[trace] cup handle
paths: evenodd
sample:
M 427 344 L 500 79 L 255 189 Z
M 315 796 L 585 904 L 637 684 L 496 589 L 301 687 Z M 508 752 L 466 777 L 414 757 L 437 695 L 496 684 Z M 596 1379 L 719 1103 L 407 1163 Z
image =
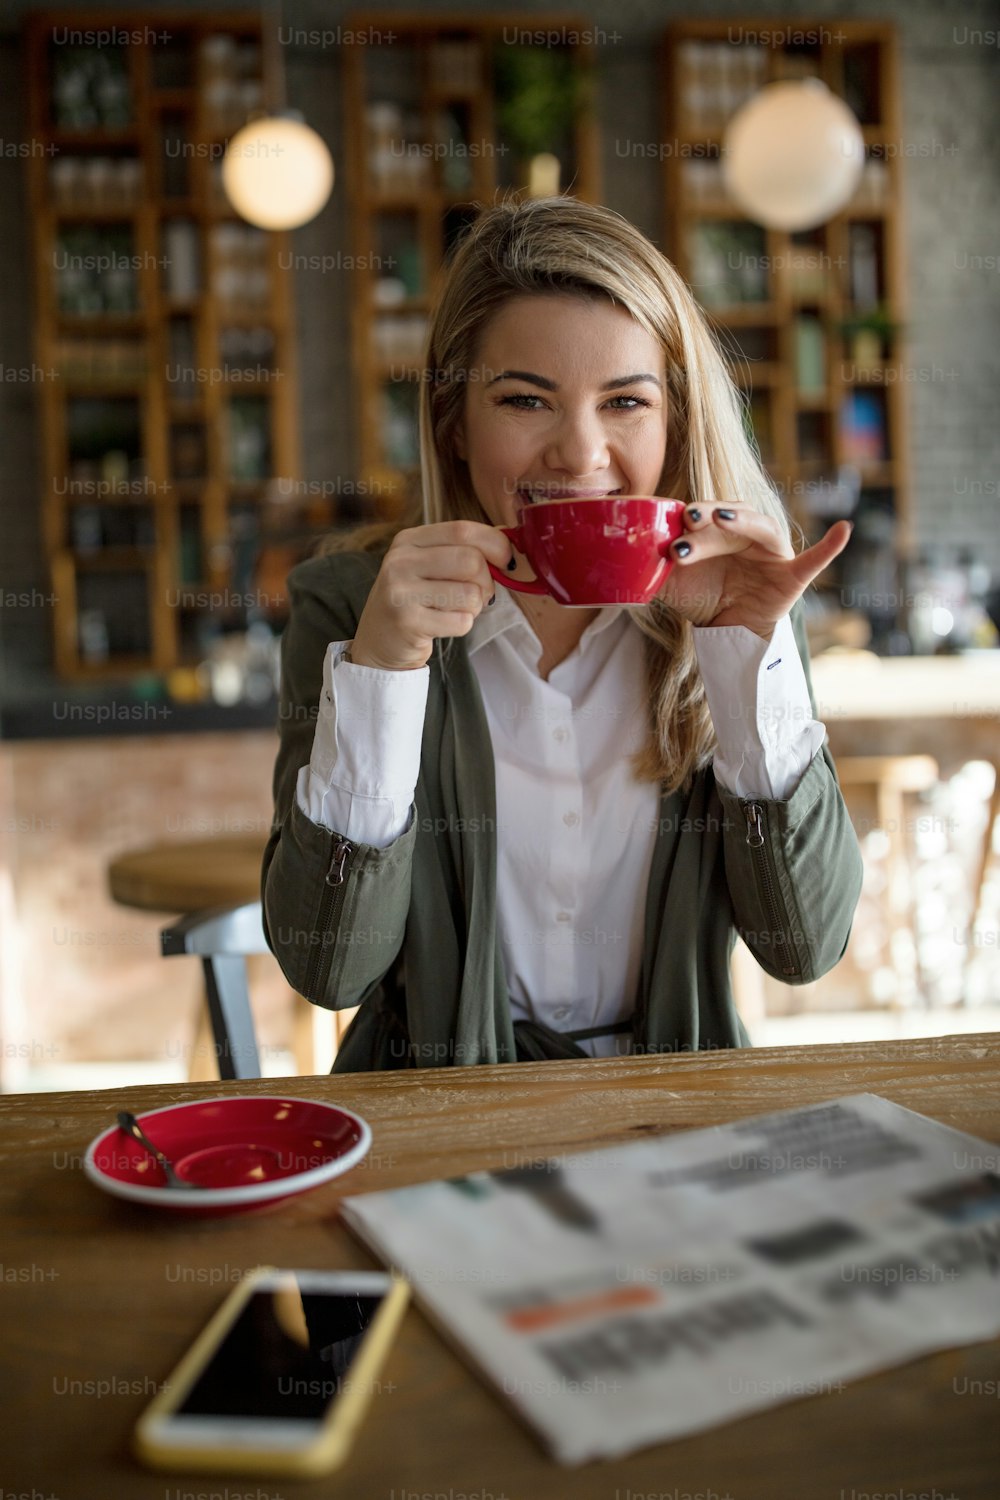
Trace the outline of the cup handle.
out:
M 486 562 L 492 578 L 510 590 L 538 595 L 548 595 L 549 591 L 545 584 L 537 578 L 529 581 L 516 580 L 507 573 L 498 569 L 492 563 Z M 521 527 L 498 527 L 510 541 L 517 551 L 523 552 L 523 539 Z

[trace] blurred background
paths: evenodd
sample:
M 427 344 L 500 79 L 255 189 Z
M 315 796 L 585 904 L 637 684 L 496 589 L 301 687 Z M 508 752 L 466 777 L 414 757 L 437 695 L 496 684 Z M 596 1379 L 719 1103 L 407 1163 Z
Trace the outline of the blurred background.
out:
M 198 958 L 163 959 L 159 931 L 177 914 L 256 901 L 259 858 L 270 826 L 278 651 L 288 570 L 329 530 L 398 511 L 415 473 L 421 348 L 434 281 L 458 233 L 497 189 L 572 194 L 622 212 L 673 258 L 708 314 L 745 397 L 746 425 L 797 526 L 811 539 L 840 516 L 856 523 L 850 546 L 808 598 L 814 685 L 865 856 L 865 888 L 847 955 L 824 981 L 797 990 L 770 981 L 739 951 L 734 961 L 739 1002 L 757 1044 L 857 1040 L 995 1028 L 1000 1017 L 1000 876 L 994 851 L 1000 754 L 1000 439 L 998 435 L 998 5 L 895 0 L 811 8 L 778 4 L 749 19 L 740 5 L 590 4 L 565 14 L 529 4 L 507 17 L 482 3 L 426 14 L 417 4 L 367 12 L 320 0 L 260 6 L 43 8 L 9 0 L 0 21 L 0 570 L 0 1089 L 35 1089 L 216 1076 Z M 328 1069 L 339 1022 L 292 996 L 269 955 L 248 960 L 262 1069 L 274 1074 Z

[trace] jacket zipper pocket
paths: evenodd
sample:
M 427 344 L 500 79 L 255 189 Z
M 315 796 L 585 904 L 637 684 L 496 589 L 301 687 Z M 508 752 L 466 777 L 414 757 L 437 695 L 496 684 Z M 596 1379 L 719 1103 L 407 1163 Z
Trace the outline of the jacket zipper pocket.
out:
M 752 859 L 759 872 L 769 917 L 772 921 L 775 947 L 780 943 L 785 950 L 784 961 L 780 971 L 787 976 L 795 976 L 800 972 L 794 960 L 792 944 L 786 940 L 787 922 L 782 923 L 782 910 L 778 900 L 776 878 L 770 851 L 765 835 L 765 812 L 762 804 L 754 800 L 743 803 L 747 824 L 746 844 L 754 851 Z
M 327 943 L 326 936 L 331 926 L 339 918 L 347 892 L 346 874 L 356 846 L 344 837 L 334 836 L 330 865 L 325 876 L 318 920 L 318 943 L 310 958 L 306 981 L 307 998 L 324 992 L 332 960 L 332 944 Z

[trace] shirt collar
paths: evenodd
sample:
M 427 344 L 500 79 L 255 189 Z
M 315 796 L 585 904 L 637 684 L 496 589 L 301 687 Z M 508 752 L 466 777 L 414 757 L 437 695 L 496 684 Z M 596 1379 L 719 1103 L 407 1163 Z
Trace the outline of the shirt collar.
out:
M 525 615 L 514 601 L 511 591 L 501 585 L 497 588 L 495 604 L 478 615 L 466 637 L 469 657 L 494 639 L 507 632 L 521 627 L 528 632 L 532 640 L 541 645 L 535 632 Z M 580 647 L 610 626 L 623 612 L 623 605 L 608 605 L 601 607 L 596 617 L 586 627 L 581 637 Z

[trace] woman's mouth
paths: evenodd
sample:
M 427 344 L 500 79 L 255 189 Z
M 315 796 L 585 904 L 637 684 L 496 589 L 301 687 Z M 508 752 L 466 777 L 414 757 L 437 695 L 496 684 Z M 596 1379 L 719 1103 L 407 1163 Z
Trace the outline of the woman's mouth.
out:
M 516 493 L 519 500 L 524 503 L 531 504 L 539 501 L 576 500 L 586 500 L 604 498 L 622 493 L 622 488 L 610 489 L 576 490 L 564 487 L 557 487 L 548 485 L 538 486 L 519 486 Z

